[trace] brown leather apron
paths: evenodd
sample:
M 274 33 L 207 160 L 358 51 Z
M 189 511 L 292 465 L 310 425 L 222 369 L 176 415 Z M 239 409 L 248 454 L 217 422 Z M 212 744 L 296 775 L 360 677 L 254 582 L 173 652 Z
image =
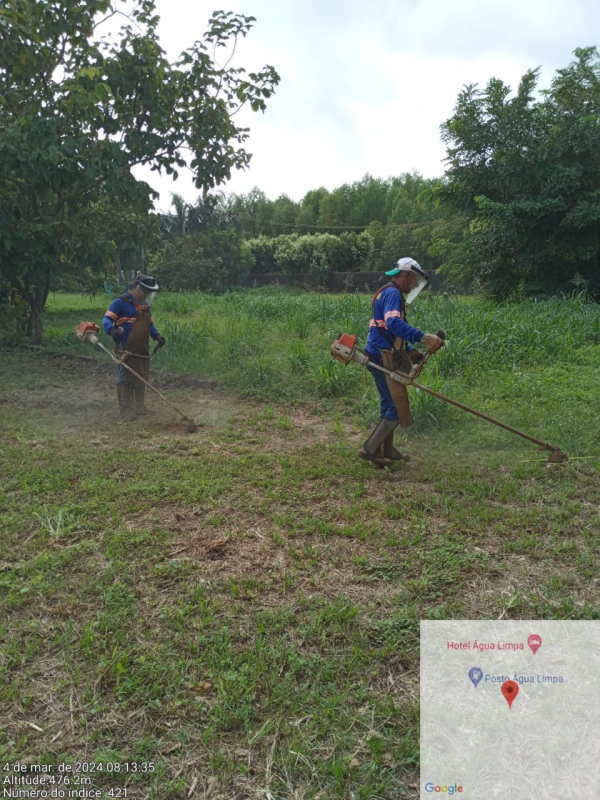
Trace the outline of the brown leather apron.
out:
M 386 380 L 388 388 L 398 414 L 400 427 L 406 428 L 413 425 L 413 420 L 411 412 L 407 386 L 396 381 L 386 374 Z M 390 370 L 394 370 L 393 357 L 393 350 L 382 350 L 381 352 L 383 365 Z M 395 341 L 395 346 L 397 341 L 404 342 L 397 337 Z
M 148 305 L 136 305 L 137 317 L 131 328 L 124 348 L 129 354 L 125 356 L 125 363 L 146 380 L 149 380 L 150 362 L 150 346 L 149 348 L 151 317 Z M 124 370 L 127 384 L 136 387 L 144 385 L 127 370 Z M 146 356 L 137 359 L 135 355 Z

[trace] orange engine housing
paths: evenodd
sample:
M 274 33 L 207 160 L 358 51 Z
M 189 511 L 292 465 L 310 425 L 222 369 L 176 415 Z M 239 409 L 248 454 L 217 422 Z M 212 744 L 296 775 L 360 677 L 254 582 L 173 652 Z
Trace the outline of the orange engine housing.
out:
M 85 343 L 95 343 L 99 340 L 96 335 L 100 330 L 96 324 L 92 322 L 80 322 L 75 329 L 75 333 L 76 337 Z
M 356 347 L 357 335 L 353 335 L 344 333 L 338 338 L 338 344 L 352 350 Z
M 340 335 L 339 339 L 333 342 L 330 352 L 335 359 L 347 365 L 352 361 L 356 348 L 357 336 L 345 333 Z
M 75 330 L 76 334 L 79 338 L 84 338 L 85 334 L 89 331 L 95 332 L 99 332 L 99 327 L 95 323 L 91 322 L 80 322 L 77 326 Z

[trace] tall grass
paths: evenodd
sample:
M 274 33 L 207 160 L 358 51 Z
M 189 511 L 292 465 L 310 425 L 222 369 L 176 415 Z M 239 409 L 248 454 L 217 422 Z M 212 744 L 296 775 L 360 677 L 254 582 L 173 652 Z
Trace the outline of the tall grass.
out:
M 220 295 L 190 294 L 159 294 L 152 309 L 155 321 L 168 342 L 156 359 L 156 366 L 211 377 L 238 393 L 276 400 L 298 400 L 345 397 L 360 405 L 367 393 L 372 393 L 372 380 L 366 371 L 354 365 L 346 367 L 332 360 L 329 351 L 331 341 L 344 331 L 358 334 L 360 347 L 365 345 L 370 317 L 370 296 L 358 294 L 328 295 L 269 287 L 235 291 Z M 470 373 L 475 381 L 479 372 L 493 368 L 504 369 L 567 360 L 574 351 L 600 342 L 600 306 L 579 297 L 496 304 L 477 298 L 433 296 L 422 298 L 409 311 L 410 323 L 431 333 L 444 328 L 448 343 L 435 357 L 435 369 L 427 367 L 422 380 L 435 388 L 446 387 L 445 380 Z M 99 321 L 111 298 L 101 296 L 92 299 L 69 295 L 58 295 L 50 299 L 46 327 L 49 342 L 69 342 L 73 326 L 84 317 Z M 420 393 L 414 402 L 434 425 L 444 415 L 439 402 Z

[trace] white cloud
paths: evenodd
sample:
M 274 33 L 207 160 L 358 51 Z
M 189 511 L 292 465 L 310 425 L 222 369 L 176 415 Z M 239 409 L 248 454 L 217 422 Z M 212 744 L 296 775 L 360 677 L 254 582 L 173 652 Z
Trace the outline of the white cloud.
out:
M 526 69 L 542 66 L 541 86 L 548 84 L 555 70 L 569 63 L 574 48 L 592 44 L 590 31 L 598 30 L 600 8 L 594 0 L 371 0 L 368 4 L 361 0 L 228 0 L 226 5 L 194 0 L 157 0 L 162 44 L 172 58 L 202 36 L 212 9 L 220 7 L 258 17 L 253 29 L 237 50 L 236 63 L 252 71 L 270 63 L 280 72 L 282 80 L 264 115 L 241 112 L 239 121 L 251 129 L 246 149 L 254 155 L 248 172 L 235 172 L 225 190 L 246 192 L 256 184 L 272 198 L 283 192 L 299 200 L 307 190 L 323 185 L 329 188 L 358 179 L 367 172 L 384 177 L 415 169 L 428 176 L 442 175 L 445 152 L 438 126 L 451 115 L 458 93 L 465 83 L 485 84 L 494 75 L 515 88 Z M 191 201 L 198 195 L 188 174 L 176 182 L 144 172 L 144 178 L 161 192 L 160 207 L 169 205 L 169 192 L 177 191 Z

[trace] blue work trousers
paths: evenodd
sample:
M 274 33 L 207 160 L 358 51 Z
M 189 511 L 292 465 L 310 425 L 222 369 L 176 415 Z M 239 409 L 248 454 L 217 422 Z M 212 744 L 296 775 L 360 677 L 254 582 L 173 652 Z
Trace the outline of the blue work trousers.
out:
M 373 375 L 380 398 L 380 417 L 392 420 L 398 420 L 398 414 L 388 387 L 385 373 L 375 369 L 370 366 L 367 366 L 368 371 Z M 380 354 L 367 353 L 370 360 L 381 365 L 382 362 Z

